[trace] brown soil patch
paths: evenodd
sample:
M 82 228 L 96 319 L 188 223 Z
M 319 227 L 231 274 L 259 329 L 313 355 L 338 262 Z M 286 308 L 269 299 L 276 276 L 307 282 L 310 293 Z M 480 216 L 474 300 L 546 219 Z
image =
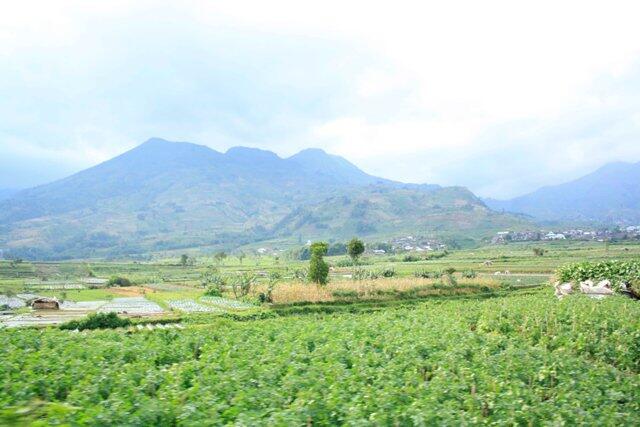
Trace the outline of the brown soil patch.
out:
M 132 286 L 130 287 L 124 287 L 110 288 L 109 291 L 115 295 L 123 297 L 132 297 L 143 296 L 148 293 L 153 293 L 157 292 L 153 289 L 148 287 Z

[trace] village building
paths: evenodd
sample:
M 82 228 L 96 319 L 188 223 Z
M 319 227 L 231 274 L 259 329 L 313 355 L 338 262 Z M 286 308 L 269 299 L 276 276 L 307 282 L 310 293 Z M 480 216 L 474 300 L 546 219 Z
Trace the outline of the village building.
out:
M 30 303 L 33 309 L 40 310 L 56 310 L 60 309 L 60 305 L 59 301 L 55 298 L 40 297 L 31 301 Z

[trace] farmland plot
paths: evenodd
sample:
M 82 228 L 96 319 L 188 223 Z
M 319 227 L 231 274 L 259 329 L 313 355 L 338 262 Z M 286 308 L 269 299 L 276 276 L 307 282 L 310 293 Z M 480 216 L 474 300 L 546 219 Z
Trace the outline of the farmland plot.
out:
M 60 310 L 77 311 L 97 311 L 108 302 L 106 301 L 81 301 L 77 302 L 71 301 L 63 301 L 60 306 Z
M 143 297 L 127 297 L 125 298 L 116 298 L 101 307 L 98 311 L 104 313 L 113 312 L 121 314 L 159 314 L 163 312 L 163 310 L 157 303 L 150 301 Z
M 255 306 L 251 304 L 236 300 L 220 297 L 208 296 L 200 297 L 200 301 L 205 303 L 214 305 L 222 308 L 240 310 L 254 308 Z
M 16 309 L 21 308 L 26 306 L 26 305 L 25 301 L 19 298 L 12 297 L 8 297 L 3 295 L 0 295 L 0 309 L 3 307 L 7 307 L 10 309 Z
M 192 300 L 169 300 L 167 302 L 171 308 L 177 310 L 185 312 L 217 312 L 221 313 L 223 311 L 216 307 L 207 306 L 197 303 Z

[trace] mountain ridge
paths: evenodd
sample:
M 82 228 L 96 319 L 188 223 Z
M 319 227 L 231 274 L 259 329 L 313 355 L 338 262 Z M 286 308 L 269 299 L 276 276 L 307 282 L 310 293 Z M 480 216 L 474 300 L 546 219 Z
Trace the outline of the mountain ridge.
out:
M 542 187 L 530 193 L 508 200 L 482 199 L 488 206 L 495 210 L 507 212 L 527 214 L 538 220 L 551 221 L 578 221 L 608 223 L 640 223 L 640 162 L 613 162 L 604 165 L 589 174 L 561 184 Z
M 248 147 L 234 147 L 222 153 L 205 146 L 153 138 L 136 147 L 107 161 L 57 181 L 20 192 L 0 202 L 0 247 L 7 253 L 50 259 L 75 257 L 80 258 L 134 254 L 190 247 L 222 247 L 231 249 L 248 243 L 274 238 L 291 241 L 302 235 L 306 239 L 346 239 L 358 234 L 372 239 L 402 233 L 424 233 L 479 238 L 479 230 L 489 232 L 506 226 L 523 225 L 523 221 L 513 216 L 492 212 L 470 191 L 461 187 L 444 187 L 428 184 L 406 184 L 369 175 L 342 157 L 329 154 L 319 149 L 308 149 L 284 159 L 272 152 Z

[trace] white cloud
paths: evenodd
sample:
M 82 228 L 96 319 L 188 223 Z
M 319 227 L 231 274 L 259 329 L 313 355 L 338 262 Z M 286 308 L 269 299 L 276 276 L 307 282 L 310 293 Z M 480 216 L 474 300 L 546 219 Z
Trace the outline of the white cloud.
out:
M 486 195 L 507 196 L 574 176 L 610 160 L 638 160 L 638 129 L 640 41 L 640 3 L 633 1 L 456 1 L 440 2 L 406 1 L 385 2 L 328 0 L 321 2 L 236 0 L 232 1 L 138 2 L 12 2 L 0 16 L 0 65 L 7 64 L 20 71 L 20 81 L 8 81 L 20 91 L 36 87 L 43 93 L 42 104 L 54 98 L 58 105 L 30 110 L 47 136 L 36 134 L 33 120 L 25 119 L 10 101 L 0 101 L 0 111 L 11 111 L 5 136 L 15 129 L 35 153 L 89 165 L 152 135 L 209 144 L 220 150 L 237 143 L 260 146 L 286 154 L 305 146 L 319 146 L 346 157 L 373 172 L 395 179 L 464 184 Z M 231 88 L 219 94 L 220 84 L 206 81 L 219 64 L 239 73 L 225 74 Z M 66 110 L 58 106 L 84 102 L 97 108 L 94 116 Z M 352 58 L 342 52 L 314 60 L 319 45 L 353 51 Z M 214 45 L 223 35 L 233 34 L 225 56 Z M 208 91 L 224 101 L 212 107 L 211 99 L 197 98 Z M 141 74 L 158 83 L 139 89 Z M 131 101 L 117 91 L 129 83 Z M 236 42 L 252 47 L 238 50 Z M 77 87 L 93 89 L 86 95 Z M 0 71 L 0 78 L 15 78 Z M 309 46 L 307 54 L 298 46 Z

